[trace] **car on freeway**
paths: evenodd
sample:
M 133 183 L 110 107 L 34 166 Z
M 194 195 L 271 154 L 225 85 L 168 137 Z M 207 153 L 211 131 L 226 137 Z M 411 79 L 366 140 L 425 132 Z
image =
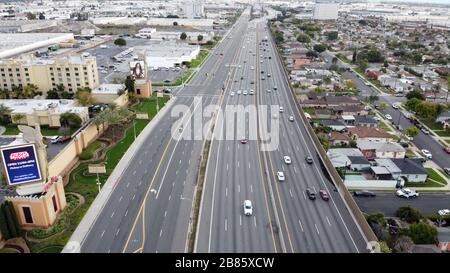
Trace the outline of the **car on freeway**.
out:
M 292 163 L 291 158 L 288 156 L 284 156 L 284 162 L 289 165 L 290 164 Z
M 316 195 L 314 191 L 312 189 L 308 188 L 306 189 L 306 193 L 307 197 L 311 200 L 315 200 L 316 199 Z
M 362 191 L 354 191 L 353 194 L 354 196 L 369 197 L 375 197 L 376 195 L 376 194 L 370 191 L 364 190 Z
M 445 174 L 446 172 L 449 176 L 450 174 L 450 168 L 444 168 Z
M 449 215 L 450 215 L 450 209 L 442 209 L 438 211 L 438 214 L 442 216 Z
M 368 82 L 365 82 L 366 87 L 367 86 L 368 86 L 372 85 Z
M 244 78 L 242 75 L 240 79 L 243 80 Z
M 267 77 L 271 77 L 271 74 L 267 74 Z
M 250 66 L 252 67 L 249 69 L 254 70 L 254 66 Z
M 283 172 L 279 171 L 277 173 L 277 177 L 278 181 L 282 182 L 285 181 L 285 177 Z
M 250 95 L 254 95 L 254 90 L 252 89 L 250 89 L 249 93 Z
M 284 109 L 281 105 L 279 108 L 279 112 L 282 113 L 284 112 Z
M 385 117 L 387 120 L 392 120 L 392 116 L 388 114 L 386 114 Z
M 240 143 L 243 144 L 247 144 L 248 142 L 248 141 L 244 136 L 242 139 L 241 137 Z
M 241 90 L 237 90 L 237 95 L 241 95 Z
M 261 77 L 261 80 L 265 80 L 265 77 Z
M 432 159 L 432 155 L 430 151 L 426 149 L 422 149 L 421 151 L 425 156 L 426 158 L 430 160 Z
M 274 86 L 273 89 L 276 90 L 277 90 L 277 86 Z
M 313 162 L 313 160 L 311 156 L 307 156 L 306 155 L 305 160 L 308 164 L 312 164 Z
M 248 91 L 246 90 L 244 90 L 243 93 L 243 95 L 248 95 Z
M 448 154 L 450 154 L 450 147 L 444 147 L 443 150 Z
M 250 84 L 254 84 L 254 81 L 251 81 Z
M 324 201 L 329 201 L 330 198 L 326 190 L 321 190 L 320 189 L 319 194 Z
M 427 128 L 422 127 L 421 130 L 424 134 L 429 135 L 430 134 L 429 130 L 425 129 Z
M 230 92 L 230 96 L 234 96 L 235 93 L 232 91 Z
M 398 197 L 407 198 L 412 198 L 420 196 L 418 195 L 420 194 L 415 191 L 407 188 L 405 188 L 397 190 L 396 194 Z
M 294 116 L 290 115 L 292 116 L 289 116 L 289 121 L 293 122 L 294 120 Z
M 266 91 L 270 93 L 272 91 L 270 89 L 266 89 L 268 90 Z
M 265 73 L 264 72 L 264 70 L 261 70 L 261 74 Z
M 251 216 L 253 212 L 253 208 L 252 203 L 250 200 L 245 200 L 243 206 L 244 210 L 244 214 L 247 216 Z

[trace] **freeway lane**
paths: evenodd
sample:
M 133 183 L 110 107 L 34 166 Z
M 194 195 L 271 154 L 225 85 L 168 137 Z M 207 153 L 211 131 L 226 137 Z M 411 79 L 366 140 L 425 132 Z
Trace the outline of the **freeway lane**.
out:
M 216 133 L 224 136 L 233 132 L 233 139 L 227 140 L 213 140 L 205 182 L 201 211 L 195 252 L 274 252 L 276 247 L 273 236 L 267 202 L 262 183 L 262 175 L 260 165 L 257 159 L 258 155 L 258 145 L 256 140 L 250 139 L 247 144 L 238 143 L 243 134 L 237 132 L 239 123 L 238 117 L 233 115 L 231 119 L 227 119 L 224 124 L 216 125 Z M 220 109 L 229 109 L 234 106 L 241 106 L 254 105 L 255 96 L 240 94 L 236 91 L 255 89 L 255 92 L 261 92 L 250 82 L 255 81 L 255 71 L 250 68 L 256 66 L 256 59 L 253 55 L 256 49 L 256 40 L 254 30 L 254 23 L 250 22 L 247 31 L 242 36 L 248 38 L 238 48 L 238 58 L 233 64 L 232 83 L 230 90 L 226 90 L 226 96 Z M 242 203 L 247 199 L 252 200 L 254 211 L 251 217 L 243 215 Z M 255 129 L 245 128 L 245 134 L 248 139 L 250 133 L 254 133 Z M 245 116 L 245 120 L 248 125 L 249 116 Z M 229 95 L 234 92 L 234 96 Z
M 181 140 L 177 141 L 171 138 L 172 125 L 182 117 L 167 113 L 147 138 L 143 146 L 124 172 L 117 186 L 90 230 L 81 247 L 81 252 L 184 252 L 185 250 L 190 211 L 201 149 L 202 141 Z M 235 54 L 232 50 L 240 41 L 242 37 L 233 34 L 240 32 L 242 24 L 239 20 L 231 34 L 235 39 L 224 39 L 217 47 L 215 51 L 222 52 L 223 56 L 214 54 L 207 60 L 194 79 L 195 85 L 188 85 L 179 91 L 177 100 L 171 110 L 180 105 L 187 106 L 191 109 L 203 107 L 212 103 L 217 103 L 222 86 L 226 78 L 226 72 L 217 76 L 208 84 L 204 84 L 207 79 L 206 72 L 222 67 L 233 58 Z M 192 117 L 188 114 L 182 116 L 187 123 L 182 129 L 185 134 L 190 133 L 186 128 L 191 124 Z M 206 94 L 201 102 L 194 101 L 194 96 Z
M 287 251 L 300 252 L 365 252 L 366 242 L 337 192 L 328 190 L 333 187 L 318 167 L 319 161 L 312 144 L 302 123 L 290 90 L 284 77 L 281 65 L 276 56 L 276 49 L 273 41 L 269 40 L 269 46 L 261 46 L 267 50 L 262 54 L 271 56 L 271 59 L 264 59 L 262 65 L 263 69 L 272 74 L 270 80 L 266 76 L 265 87 L 273 89 L 274 84 L 278 87 L 276 92 L 266 93 L 266 104 L 285 106 L 285 113 L 280 113 L 280 148 L 269 153 L 273 173 L 285 170 L 286 182 L 273 182 L 275 186 L 280 205 L 281 213 L 286 220 L 289 233 L 287 237 Z M 317 192 L 320 189 L 325 189 L 331 194 L 331 199 L 328 203 L 321 200 L 310 201 L 306 199 L 304 192 L 308 186 Z M 282 161 L 283 155 L 289 155 L 292 159 L 292 165 L 286 166 Z M 304 158 L 307 154 L 314 158 L 314 164 L 310 166 L 306 164 Z M 288 121 L 288 115 L 294 115 L 295 123 Z M 260 37 L 269 36 L 269 31 L 264 30 Z

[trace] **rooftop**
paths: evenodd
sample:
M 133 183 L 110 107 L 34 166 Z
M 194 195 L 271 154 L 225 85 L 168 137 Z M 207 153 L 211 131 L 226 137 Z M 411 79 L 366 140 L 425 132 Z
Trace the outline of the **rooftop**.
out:
M 11 114 L 12 113 L 23 114 L 31 114 L 35 110 L 44 110 L 53 109 L 57 113 L 62 113 L 69 112 L 76 113 L 85 111 L 85 107 L 80 107 L 76 106 L 76 102 L 73 100 L 63 100 L 41 99 L 43 100 L 35 99 L 9 99 L 7 100 L 0 100 L 0 104 L 2 104 L 12 110 Z

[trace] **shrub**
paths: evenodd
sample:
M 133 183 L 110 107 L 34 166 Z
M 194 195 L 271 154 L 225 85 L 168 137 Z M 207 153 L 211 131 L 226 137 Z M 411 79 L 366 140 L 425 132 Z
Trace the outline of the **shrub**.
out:
M 88 160 L 92 158 L 93 157 L 93 153 L 90 151 L 84 151 L 79 155 L 79 159 L 82 160 Z
M 396 216 L 405 221 L 409 223 L 413 223 L 418 222 L 423 218 L 422 214 L 415 208 L 412 207 L 408 205 L 409 206 L 405 206 L 398 208 L 398 210 L 396 212 Z

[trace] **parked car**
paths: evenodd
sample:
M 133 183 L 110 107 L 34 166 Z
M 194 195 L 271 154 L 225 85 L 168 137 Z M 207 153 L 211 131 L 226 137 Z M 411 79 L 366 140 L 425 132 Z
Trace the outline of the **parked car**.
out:
M 429 135 L 430 133 L 426 128 L 422 127 L 421 130 L 424 134 Z
M 66 142 L 70 140 L 72 138 L 69 136 L 62 136 L 58 139 L 58 143 L 62 143 L 61 144 Z
M 420 194 L 415 191 L 407 188 L 403 188 L 405 189 L 401 189 L 397 190 L 396 194 L 398 197 L 407 198 L 412 198 L 420 196 L 418 195 Z
M 444 147 L 443 149 L 446 153 L 450 154 L 450 147 Z
M 443 216 L 448 215 L 450 215 L 450 209 L 442 209 L 438 211 L 438 214 Z
M 388 114 L 386 114 L 385 117 L 387 120 L 392 120 L 392 116 Z
M 354 191 L 353 194 L 354 196 L 369 197 L 375 197 L 376 195 L 376 194 L 370 191 L 364 190 L 362 191 Z
M 427 159 L 431 160 L 432 159 L 432 155 L 430 151 L 426 149 L 422 149 L 421 152 L 425 155 Z

